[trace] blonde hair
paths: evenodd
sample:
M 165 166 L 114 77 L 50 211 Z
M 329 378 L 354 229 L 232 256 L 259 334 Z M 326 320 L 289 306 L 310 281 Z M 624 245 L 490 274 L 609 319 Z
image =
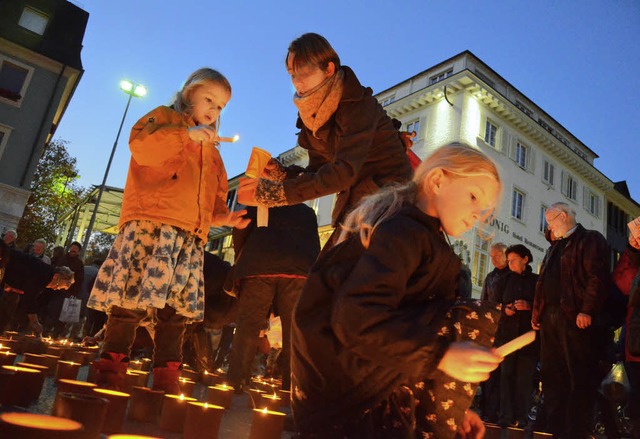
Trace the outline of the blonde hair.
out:
M 175 111 L 191 115 L 192 113 L 192 104 L 190 101 L 190 97 L 194 90 L 205 82 L 212 82 L 218 84 L 228 91 L 231 95 L 232 90 L 229 82 L 225 76 L 216 70 L 205 67 L 197 70 L 190 75 L 185 82 L 181 90 L 177 92 L 171 105 Z M 218 119 L 215 124 L 215 128 L 219 130 L 220 120 Z
M 454 178 L 464 178 L 480 176 L 487 176 L 493 178 L 498 182 L 501 193 L 502 185 L 498 169 L 494 162 L 487 156 L 479 150 L 462 143 L 454 142 L 437 149 L 422 162 L 418 167 L 411 182 L 401 185 L 389 186 L 363 199 L 356 208 L 347 215 L 343 224 L 339 242 L 345 239 L 349 233 L 358 233 L 364 248 L 368 247 L 371 237 L 377 226 L 387 218 L 395 214 L 406 203 L 415 203 L 417 194 L 425 190 L 424 181 L 432 170 L 441 168 Z M 492 213 L 488 212 L 481 221 L 486 221 Z

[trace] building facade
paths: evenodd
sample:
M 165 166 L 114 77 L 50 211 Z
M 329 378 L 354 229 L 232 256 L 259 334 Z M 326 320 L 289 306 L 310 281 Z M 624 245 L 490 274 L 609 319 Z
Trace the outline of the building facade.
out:
M 83 73 L 81 58 L 82 43 L 88 19 L 88 13 L 66 0 L 13 0 L 0 2 L 0 231 L 17 227 L 30 194 L 29 187 L 38 162 L 46 144 L 51 140 Z

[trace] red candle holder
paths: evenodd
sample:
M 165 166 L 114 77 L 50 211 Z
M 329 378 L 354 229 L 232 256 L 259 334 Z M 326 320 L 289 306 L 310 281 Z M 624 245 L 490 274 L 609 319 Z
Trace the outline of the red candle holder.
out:
M 108 400 L 107 412 L 103 424 L 101 432 L 105 434 L 113 434 L 122 432 L 122 427 L 126 413 L 127 405 L 130 398 L 130 394 L 107 389 L 94 388 L 92 390 L 93 394 L 101 398 Z
M 175 432 L 182 432 L 184 428 L 187 406 L 187 402 L 195 402 L 197 399 L 181 395 L 165 394 L 163 401 L 160 418 L 160 428 L 164 430 Z
M 284 428 L 285 414 L 280 412 L 270 411 L 266 409 L 260 410 L 254 408 L 249 439 L 280 439 Z
M 50 416 L 39 414 L 14 412 L 0 413 L 0 437 L 6 438 L 51 439 L 79 439 L 84 429 L 81 423 L 73 420 Z
M 218 439 L 220 425 L 224 411 L 223 407 L 200 402 L 188 402 L 187 407 L 183 433 L 183 439 L 200 439 L 204 438 L 211 439 Z
M 0 367 L 10 374 L 2 374 L 0 379 L 4 382 L 2 386 L 2 395 L 0 395 L 0 403 L 8 405 L 14 405 L 22 407 L 27 407 L 30 403 L 38 398 L 40 394 L 44 380 L 44 375 L 39 371 L 35 369 L 13 366 L 5 366 Z
M 9 351 L 4 351 L 0 353 L 0 366 L 7 365 L 13 365 L 15 361 L 17 354 L 13 352 Z
M 85 431 L 83 436 L 87 439 L 99 439 L 105 417 L 107 412 L 108 400 L 97 396 L 73 393 L 59 392 L 56 404 L 56 409 L 54 414 L 60 417 L 74 420 L 83 424 Z
M 228 409 L 231 407 L 231 403 L 233 396 L 234 392 L 234 388 L 225 384 L 221 384 L 223 385 L 209 386 L 207 388 L 207 401 L 209 404 L 218 405 Z
M 135 421 L 156 423 L 160 413 L 163 401 L 164 392 L 159 390 L 154 390 L 150 388 L 134 386 L 131 392 L 131 398 L 127 418 Z
M 60 379 L 67 379 L 76 380 L 78 376 L 78 372 L 81 365 L 78 363 L 60 360 L 57 363 L 57 365 L 54 379 L 57 381 Z

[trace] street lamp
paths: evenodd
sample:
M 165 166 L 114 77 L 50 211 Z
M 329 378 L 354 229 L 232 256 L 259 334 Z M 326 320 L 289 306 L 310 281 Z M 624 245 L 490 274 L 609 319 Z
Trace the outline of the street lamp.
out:
M 85 234 L 82 252 L 83 256 L 88 246 L 98 210 L 105 187 L 107 179 L 120 135 L 128 110 L 131 101 L 133 97 L 143 97 L 147 94 L 147 90 L 143 85 L 134 83 L 127 80 L 122 80 L 120 83 L 120 87 L 128 96 L 127 102 L 121 122 L 112 148 L 110 156 L 103 178 L 102 183 L 99 189 L 91 218 Z

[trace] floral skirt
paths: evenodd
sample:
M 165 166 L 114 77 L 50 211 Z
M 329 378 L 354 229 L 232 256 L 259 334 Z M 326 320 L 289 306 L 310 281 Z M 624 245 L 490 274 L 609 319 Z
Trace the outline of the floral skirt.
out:
M 91 308 L 108 313 L 111 307 L 115 305 L 123 308 L 144 310 L 150 307 L 160 309 L 168 305 L 176 310 L 178 314 L 187 317 L 191 322 L 204 320 L 204 288 L 203 267 L 204 249 L 202 241 L 194 234 L 172 226 L 145 220 L 135 220 L 127 223 L 121 228 L 109 253 L 98 274 L 87 305 Z

